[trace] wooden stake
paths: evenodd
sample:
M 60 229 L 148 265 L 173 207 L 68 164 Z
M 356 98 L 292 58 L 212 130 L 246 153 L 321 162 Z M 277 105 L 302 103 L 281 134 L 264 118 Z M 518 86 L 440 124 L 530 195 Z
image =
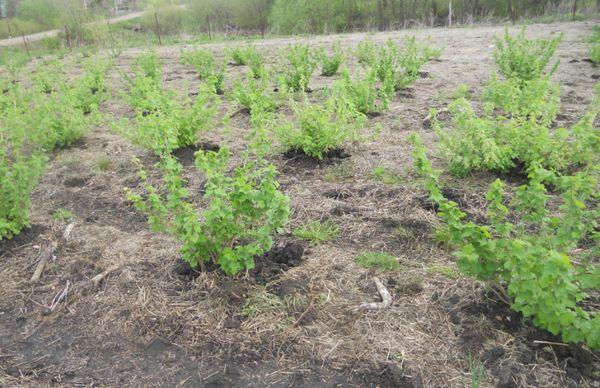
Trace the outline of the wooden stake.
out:
M 35 282 L 39 281 L 47 263 L 53 256 L 54 252 L 57 247 L 57 242 L 52 241 L 45 250 L 40 253 L 39 260 L 33 275 L 30 282 Z
M 449 14 L 448 21 L 449 27 L 452 27 L 452 1 L 450 1 L 449 4 Z
M 160 32 L 160 27 L 158 19 L 157 13 L 154 14 L 155 19 L 156 31 L 158 37 L 159 43 L 159 45 L 162 45 L 161 33 Z
M 208 28 L 209 40 L 212 40 L 212 37 L 211 28 L 209 15 L 207 15 L 207 22 Z
M 26 51 L 29 57 L 31 58 L 31 56 L 30 51 L 28 46 L 27 41 L 24 34 L 23 33 L 22 37 L 25 48 Z
M 70 51 L 72 51 L 72 45 L 71 38 L 69 32 L 68 26 L 65 23 L 64 27 L 67 40 L 67 43 Z

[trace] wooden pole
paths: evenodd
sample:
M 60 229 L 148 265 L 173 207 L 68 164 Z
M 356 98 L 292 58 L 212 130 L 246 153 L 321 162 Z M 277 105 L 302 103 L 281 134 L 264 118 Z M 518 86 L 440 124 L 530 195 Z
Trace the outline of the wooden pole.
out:
M 22 34 L 22 38 L 25 48 L 26 51 L 29 57 L 31 58 L 31 56 L 29 48 L 24 34 Z
M 572 20 L 575 20 L 577 11 L 577 0 L 574 0 L 572 10 Z
M 66 35 L 67 43 L 70 51 L 72 51 L 72 45 L 71 38 L 69 32 L 68 27 L 65 23 L 64 27 Z
M 8 37 L 11 38 L 12 38 L 11 28 L 10 23 L 8 19 L 7 17 L 6 22 L 8 30 Z
M 449 27 L 452 27 L 452 1 L 450 1 L 449 4 L 449 12 L 448 21 Z
M 157 13 L 154 14 L 155 19 L 156 31 L 158 37 L 159 43 L 159 45 L 162 45 L 162 41 L 161 36 L 159 23 Z
M 113 47 L 113 49 L 115 45 L 115 41 L 111 30 L 110 22 L 111 21 L 107 20 L 107 25 L 109 37 L 110 37 Z
M 208 14 L 207 17 L 207 22 L 208 28 L 209 40 L 212 40 L 212 36 L 210 22 L 210 18 Z

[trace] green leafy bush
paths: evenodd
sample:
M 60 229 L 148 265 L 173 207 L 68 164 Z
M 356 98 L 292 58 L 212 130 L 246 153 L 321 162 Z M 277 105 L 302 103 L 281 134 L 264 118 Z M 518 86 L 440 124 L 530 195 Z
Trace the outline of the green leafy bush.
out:
M 496 63 L 499 67 L 501 73 L 506 79 L 513 78 L 525 81 L 535 80 L 542 77 L 545 69 L 550 61 L 562 39 L 562 34 L 553 39 L 548 40 L 544 39 L 537 39 L 531 40 L 526 37 L 525 32 L 525 28 L 523 28 L 520 33 L 515 36 L 510 35 L 507 28 L 502 39 L 496 37 L 496 49 L 494 56 Z M 557 61 L 548 74 L 553 74 L 558 65 Z
M 566 342 L 585 342 L 589 347 L 600 349 L 600 316 L 597 311 L 587 311 L 582 303 L 588 295 L 587 290 L 600 291 L 600 268 L 577 249 L 580 242 L 587 239 L 598 242 L 597 232 L 599 211 L 597 207 L 599 197 L 597 189 L 599 175 L 582 172 L 572 176 L 558 177 L 537 164 L 532 164 L 529 170 L 529 183 L 518 188 L 510 204 L 512 211 L 506 204 L 504 184 L 498 180 L 491 185 L 486 197 L 488 201 L 488 225 L 481 225 L 465 220 L 465 213 L 459 210 L 456 203 L 445 198 L 442 194 L 439 182 L 439 173 L 433 169 L 425 154 L 425 149 L 417 137 L 413 136 L 411 140 L 415 147 L 413 157 L 417 172 L 425 178 L 425 187 L 431 199 L 438 207 L 438 215 L 445 223 L 443 235 L 449 245 L 454 249 L 459 269 L 466 274 L 488 283 L 507 299 L 513 309 L 532 319 L 534 324 L 562 337 Z M 550 182 L 563 192 L 558 208 L 550 207 L 550 200 L 544 182 Z
M 378 86 L 377 77 L 375 70 L 371 70 L 363 77 L 352 78 L 347 70 L 343 69 L 341 73 L 341 79 L 335 83 L 335 87 L 338 92 L 351 102 L 357 111 L 365 115 L 372 114 L 378 114 L 388 109 L 390 101 L 394 98 L 394 85 L 391 81 L 391 77 L 385 79 L 381 86 Z
M 306 91 L 313 73 L 317 65 L 310 46 L 297 44 L 289 47 L 287 54 L 287 59 L 289 62 L 289 66 L 285 69 L 283 79 L 284 82 L 291 91 Z
M 225 70 L 225 66 L 217 62 L 211 52 L 205 49 L 201 49 L 193 51 L 185 52 L 181 54 L 182 61 L 192 66 L 198 73 L 200 78 L 213 86 L 217 94 L 223 94 L 224 90 Z
M 293 230 L 293 235 L 304 240 L 308 241 L 313 245 L 318 245 L 337 237 L 339 233 L 339 227 L 329 220 L 324 221 L 314 220 Z
M 364 67 L 372 67 L 376 61 L 377 55 L 377 50 L 376 46 L 372 41 L 368 40 L 364 40 L 358 44 L 354 54 L 357 58 L 359 63 Z
M 159 156 L 193 144 L 197 141 L 197 134 L 209 130 L 217 111 L 218 98 L 215 94 L 213 89 L 208 85 L 204 85 L 199 90 L 198 95 L 193 102 L 189 101 L 180 102 L 170 93 L 155 90 L 146 97 L 146 101 L 153 101 L 151 110 L 137 109 L 134 125 L 126 130 L 125 134 L 135 143 L 151 150 Z
M 548 127 L 553 123 L 560 110 L 560 88 L 551 82 L 549 76 L 545 76 L 541 78 L 525 81 L 513 78 L 502 81 L 494 75 L 488 83 L 484 93 L 484 100 L 492 104 L 494 108 L 502 110 L 502 112 L 510 117 L 532 120 L 543 126 Z
M 273 112 L 279 105 L 278 99 L 274 94 L 270 92 L 269 83 L 265 80 L 259 80 L 251 78 L 243 82 L 238 81 L 234 85 L 232 95 L 233 98 L 238 104 L 247 109 L 252 113 L 258 110 L 262 111 Z
M 323 50 L 320 52 L 319 57 L 321 64 L 322 70 L 320 75 L 330 77 L 337 73 L 339 68 L 345 59 L 345 55 L 340 46 L 338 42 L 332 46 L 332 55 L 328 56 L 326 52 Z
M 184 260 L 194 267 L 210 261 L 219 265 L 224 272 L 231 275 L 254 267 L 254 257 L 268 251 L 273 243 L 271 235 L 283 227 L 289 216 L 288 198 L 280 192 L 275 167 L 261 159 L 257 161 L 245 160 L 243 164 L 235 167 L 230 174 L 229 157 L 231 152 L 226 148 L 222 148 L 217 152 L 207 152 L 199 151 L 196 155 L 196 167 L 207 176 L 204 191 L 204 200 L 208 203 L 199 214 L 190 199 L 190 191 L 185 187 L 186 181 L 181 177 L 182 167 L 173 156 L 165 156 L 159 166 L 163 174 L 163 187 L 156 187 L 149 184 L 144 185 L 145 195 L 129 192 L 128 197 L 135 204 L 136 208 L 146 214 L 153 229 L 174 235 L 182 244 L 181 252 Z M 146 174 L 141 172 L 142 179 L 146 179 Z
M 75 106 L 87 114 L 98 110 L 100 104 L 106 96 L 107 88 L 105 78 L 106 73 L 112 65 L 112 63 L 96 59 L 89 61 L 84 64 L 84 74 L 77 82 L 73 89 L 74 97 L 77 102 Z
M 260 78 L 264 76 L 266 71 L 264 67 L 264 61 L 262 55 L 258 52 L 254 46 L 250 45 L 245 47 L 237 46 L 232 48 L 229 53 L 233 61 L 237 65 L 250 65 L 251 73 L 254 78 Z
M 153 52 L 148 52 L 142 54 L 137 57 L 132 66 L 132 68 L 137 69 L 136 74 L 143 77 L 147 77 L 157 82 L 161 82 L 162 72 L 162 67 L 161 62 L 158 56 Z
M 20 117 L 9 113 L 0 117 L 0 239 L 11 238 L 21 232 L 25 227 L 29 226 L 29 211 L 31 204 L 30 194 L 38 181 L 44 166 L 46 158 L 31 145 L 28 134 L 29 130 Z
M 359 126 L 364 117 L 355 110 L 353 105 L 342 96 L 333 96 L 321 104 L 313 104 L 305 102 L 293 106 L 295 118 L 293 121 L 283 120 L 281 125 L 277 128 L 276 133 L 282 145 L 289 150 L 299 151 L 316 158 L 322 159 L 328 151 L 339 148 L 347 141 L 357 139 Z
M 600 98 L 597 96 L 586 115 L 569 129 L 565 128 L 552 129 L 548 122 L 549 117 L 555 116 L 555 111 L 539 113 L 535 111 L 536 107 L 532 104 L 532 112 L 525 117 L 516 116 L 509 118 L 493 115 L 489 105 L 480 117 L 474 111 L 470 103 L 463 98 L 454 101 L 449 107 L 452 118 L 452 128 L 443 128 L 434 120 L 433 125 L 440 138 L 442 155 L 448 160 L 450 171 L 459 176 L 463 176 L 473 171 L 483 170 L 505 172 L 521 162 L 526 168 L 536 161 L 546 168 L 558 171 L 565 171 L 571 167 L 581 167 L 592 166 L 597 163 L 600 152 L 600 133 L 594 126 L 594 120 L 600 110 Z M 530 117 L 538 117 L 538 120 L 531 120 Z
M 395 257 L 385 253 L 379 252 L 362 252 L 356 257 L 356 261 L 361 267 L 368 268 L 375 268 L 381 271 L 398 269 L 399 267 L 398 259 Z
M 403 47 L 397 46 L 391 39 L 387 41 L 385 45 L 377 47 L 374 59 L 371 60 L 371 68 L 375 69 L 379 80 L 383 82 L 387 81 L 393 83 L 395 90 L 399 90 L 404 88 L 413 83 L 418 79 L 421 66 L 427 62 L 432 54 L 431 49 L 420 48 L 416 41 L 416 37 L 408 37 L 405 42 Z

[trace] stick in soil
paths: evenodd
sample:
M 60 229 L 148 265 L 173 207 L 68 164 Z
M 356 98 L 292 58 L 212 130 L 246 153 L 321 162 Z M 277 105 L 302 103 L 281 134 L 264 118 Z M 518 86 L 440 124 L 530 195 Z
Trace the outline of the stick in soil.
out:
M 382 302 L 364 303 L 358 306 L 357 309 L 383 309 L 388 307 L 391 305 L 392 301 L 391 295 L 380 280 L 379 278 L 373 276 L 373 281 L 375 282 L 378 292 L 381 297 Z
M 105 278 L 111 273 L 121 268 L 121 266 L 119 265 L 113 265 L 108 268 L 104 271 L 90 279 L 90 284 L 91 284 L 93 288 L 97 288 L 104 278 Z
M 57 247 L 57 243 L 54 241 L 52 241 L 45 250 L 41 252 L 35 271 L 31 278 L 31 282 L 35 282 L 39 281 L 41 277 L 47 263 L 49 259 L 53 257 L 54 252 Z

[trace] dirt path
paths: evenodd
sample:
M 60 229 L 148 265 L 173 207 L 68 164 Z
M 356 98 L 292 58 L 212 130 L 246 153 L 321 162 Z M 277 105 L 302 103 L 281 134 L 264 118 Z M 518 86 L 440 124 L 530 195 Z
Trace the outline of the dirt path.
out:
M 53 30 L 45 31 L 33 34 L 27 35 L 25 37 L 17 37 L 6 39 L 0 40 L 0 47 L 5 47 L 18 45 L 23 44 L 23 39 L 25 38 L 28 42 L 32 42 L 54 37 L 55 37 L 63 31 L 63 29 L 55 29 Z M 140 11 L 132 13 L 109 19 L 90 23 L 89 25 L 95 25 L 104 24 L 108 22 L 112 24 L 112 23 L 116 23 L 138 18 L 144 15 L 148 11 Z
M 430 108 L 444 108 L 459 84 L 467 84 L 476 99 L 493 69 L 493 37 L 503 32 L 502 26 L 446 30 L 441 29 L 268 40 L 256 43 L 269 55 L 269 67 L 282 68 L 276 53 L 294 41 L 327 46 L 336 40 L 349 50 L 366 37 L 378 42 L 413 35 L 445 50 L 440 60 L 426 64 L 422 79 L 397 95 L 388 112 L 369 121 L 368 130 L 381 123 L 381 136 L 346 148 L 350 156 L 318 163 L 272 155 L 284 192 L 290 196 L 294 213 L 289 230 L 312 219 L 329 219 L 341 228 L 339 237 L 315 248 L 295 238 L 289 231 L 276 238 L 277 260 L 260 259 L 256 270 L 233 279 L 214 271 L 195 275 L 181 268 L 179 244 L 168 236 L 152 232 L 143 217 L 126 201 L 123 189 L 140 187 L 134 156 L 150 170 L 157 159 L 113 132 L 109 124 L 95 128 L 79 144 L 55 155 L 33 197 L 32 227 L 13 240 L 0 243 L 0 386 L 235 386 L 470 387 L 469 356 L 484 365 L 483 387 L 597 387 L 598 355 L 572 348 L 535 345 L 534 340 L 558 341 L 533 327 L 484 293 L 482 285 L 458 274 L 452 256 L 433 238 L 437 219 L 412 169 L 407 135 L 415 130 L 432 146 L 436 137 L 425 121 Z M 600 70 L 584 60 L 589 56 L 584 41 L 594 23 L 539 24 L 529 28 L 529 34 L 536 37 L 566 34 L 556 56 L 562 61 L 555 78 L 561 85 L 562 107 L 558 125 L 571 124 L 584 112 L 593 95 L 592 85 Z M 354 257 L 362 251 L 382 251 L 398 257 L 402 270 L 379 274 L 392 294 L 393 306 L 383 311 L 355 312 L 354 306 L 374 299 L 373 273 L 356 265 Z M 180 47 L 159 47 L 157 51 L 164 63 L 163 79 L 166 87 L 192 96 L 199 84 L 196 73 L 179 62 Z M 450 193 L 473 218 L 484 214 L 484 190 L 497 177 L 484 174 L 449 183 Z M 69 241 L 58 247 L 39 284 L 31 285 L 32 263 L 50 236 L 60 232 L 68 223 L 51 217 L 59 208 L 70 211 L 76 224 Z M 202 135 L 203 142 L 232 148 L 234 156 L 247 146 L 242 135 L 250 128 L 247 114 L 235 115 L 229 125 Z M 121 78 L 141 49 L 128 49 L 119 57 L 109 79 L 114 98 L 101 108 L 118 118 L 131 117 L 131 110 L 117 97 L 125 87 Z M 117 263 L 122 266 L 97 290 L 75 297 L 69 292 L 68 304 L 51 313 L 47 308 L 67 284 L 78 285 Z M 194 195 L 199 195 L 202 179 L 191 164 L 194 149 L 179 152 Z M 385 166 L 401 178 L 397 183 L 387 184 L 374 180 L 371 172 L 375 166 Z M 321 99 L 318 89 L 333 80 L 316 75 L 311 81 L 314 99 Z M 248 71 L 245 67 L 228 67 L 228 86 Z M 206 45 L 222 56 L 225 44 Z M 351 58 L 348 67 L 357 72 L 360 66 Z M 299 245 L 305 250 L 298 260 Z

